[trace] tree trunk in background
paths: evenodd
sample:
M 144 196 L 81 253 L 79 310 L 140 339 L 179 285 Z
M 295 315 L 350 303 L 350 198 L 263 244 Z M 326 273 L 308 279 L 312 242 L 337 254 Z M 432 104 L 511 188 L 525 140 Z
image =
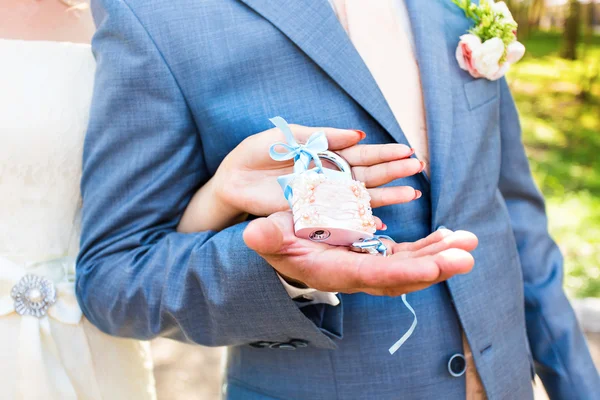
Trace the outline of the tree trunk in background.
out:
M 524 40 L 528 38 L 530 34 L 529 14 L 530 10 L 530 6 L 531 0 L 527 0 L 514 5 L 513 9 L 513 15 L 518 25 L 518 36 L 519 40 Z
M 517 6 L 516 1 L 514 0 L 505 0 L 505 2 L 510 10 L 512 11 L 516 10 Z
M 579 39 L 580 22 L 581 12 L 581 5 L 579 0 L 570 0 L 568 7 L 568 13 L 565 20 L 564 33 L 564 37 L 561 52 L 560 54 L 562 58 L 573 60 L 577 59 L 577 46 Z
M 582 5 L 582 16 L 581 16 L 584 27 L 583 53 L 578 55 L 582 62 L 583 72 L 580 79 L 581 90 L 577 97 L 584 102 L 592 101 L 593 96 L 593 87 L 600 77 L 600 61 L 594 57 L 588 57 L 588 51 L 594 45 L 592 44 L 594 33 L 594 2 L 591 2 L 585 5 Z
M 583 18 L 585 26 L 585 39 L 586 47 L 590 45 L 592 41 L 594 33 L 594 2 L 591 2 L 584 6 Z
M 530 7 L 528 17 L 528 21 L 530 32 L 538 31 L 539 27 L 541 18 L 545 8 L 545 0 L 533 0 Z

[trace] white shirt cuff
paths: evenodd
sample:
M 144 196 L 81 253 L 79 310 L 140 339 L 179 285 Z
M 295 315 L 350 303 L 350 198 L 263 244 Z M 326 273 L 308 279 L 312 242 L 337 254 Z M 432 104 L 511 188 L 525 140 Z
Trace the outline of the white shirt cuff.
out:
M 336 297 L 337 293 L 331 292 L 325 292 L 321 291 L 311 288 L 298 288 L 291 285 L 286 281 L 278 274 L 277 274 L 281 282 L 289 296 L 293 299 L 302 298 L 309 300 L 304 305 L 317 304 L 327 304 L 332 306 L 336 306 L 340 304 L 340 302 L 337 296 Z

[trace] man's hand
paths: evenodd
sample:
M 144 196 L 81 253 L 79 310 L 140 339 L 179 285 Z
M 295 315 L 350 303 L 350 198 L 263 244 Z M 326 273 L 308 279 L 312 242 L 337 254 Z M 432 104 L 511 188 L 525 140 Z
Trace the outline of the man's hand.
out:
M 347 247 L 336 247 L 295 237 L 291 212 L 279 212 L 266 218 L 261 218 L 251 222 L 244 232 L 244 241 L 248 246 L 259 254 L 282 275 L 321 291 L 349 293 L 363 292 L 374 295 L 396 296 L 420 290 L 447 279 L 457 274 L 466 274 L 473 268 L 474 260 L 469 252 L 475 249 L 478 243 L 477 237 L 470 232 L 462 231 L 438 230 L 425 238 L 413 243 L 396 243 L 386 242 L 390 255 L 386 257 L 351 252 Z

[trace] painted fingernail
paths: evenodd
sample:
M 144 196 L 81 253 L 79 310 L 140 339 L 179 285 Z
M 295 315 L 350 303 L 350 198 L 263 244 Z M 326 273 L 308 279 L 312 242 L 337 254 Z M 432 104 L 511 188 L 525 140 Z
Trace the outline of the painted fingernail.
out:
M 379 230 L 383 231 L 386 231 L 388 228 L 386 224 L 384 223 L 382 223 L 382 228 Z
M 422 192 L 419 190 L 415 190 L 415 196 L 413 200 L 414 200 L 418 199 L 422 197 Z
M 414 148 L 410 148 L 410 151 L 408 156 L 413 156 L 411 155 L 415 154 L 415 150 Z
M 420 171 L 419 172 L 419 173 L 424 171 L 426 166 L 426 163 L 422 161 L 420 161 L 421 167 Z
M 366 138 L 366 133 L 360 130 L 355 130 L 359 135 L 360 136 L 360 140 L 364 140 L 362 139 Z

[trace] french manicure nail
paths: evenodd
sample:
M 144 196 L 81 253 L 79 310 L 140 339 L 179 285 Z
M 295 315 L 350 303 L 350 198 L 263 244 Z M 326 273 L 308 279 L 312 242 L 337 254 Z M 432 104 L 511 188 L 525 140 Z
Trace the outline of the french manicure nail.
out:
M 422 192 L 420 190 L 416 190 L 415 188 L 415 196 L 413 200 L 414 200 L 418 199 L 422 197 Z
M 362 140 L 366 137 L 366 133 L 360 130 L 355 130 L 359 135 L 360 136 L 360 140 Z
M 382 228 L 379 230 L 384 231 L 386 231 L 388 228 L 386 224 L 384 223 L 383 222 Z

